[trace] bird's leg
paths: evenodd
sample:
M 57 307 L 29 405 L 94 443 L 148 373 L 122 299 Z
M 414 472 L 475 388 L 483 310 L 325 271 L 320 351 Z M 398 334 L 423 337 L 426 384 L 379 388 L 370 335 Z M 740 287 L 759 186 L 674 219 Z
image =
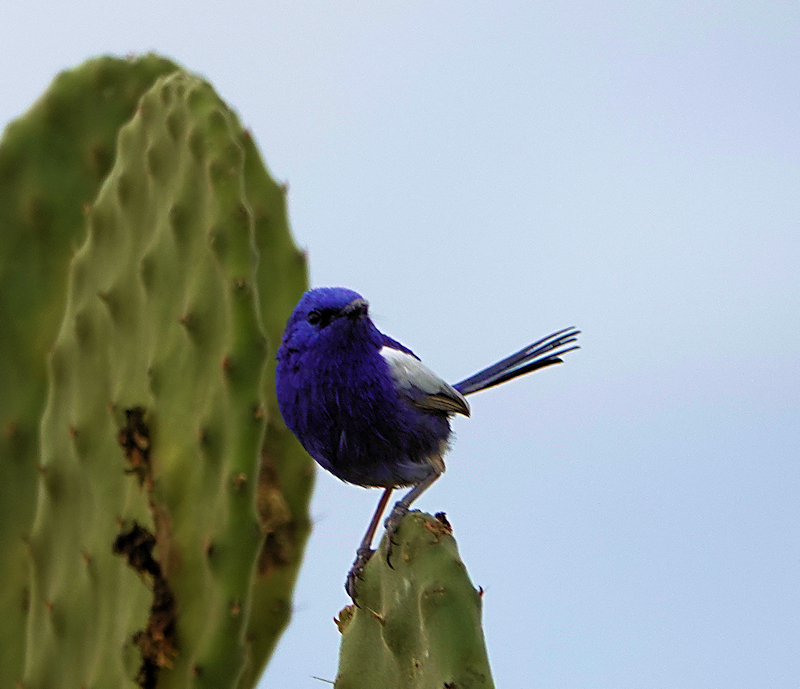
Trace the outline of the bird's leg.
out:
M 388 503 L 390 497 L 394 489 L 389 487 L 385 489 L 370 523 L 357 551 L 357 556 L 347 576 L 345 587 L 348 594 L 355 603 L 355 597 L 356 581 L 360 578 L 364 568 L 369 560 L 373 552 L 371 548 L 371 544 L 382 515 Z
M 426 490 L 438 479 L 442 472 L 441 470 L 435 470 L 427 477 L 417 484 L 395 504 L 392 510 L 384 523 L 388 540 L 387 555 L 387 562 L 391 568 L 391 551 L 394 544 L 393 539 L 394 534 L 401 520 L 409 511 L 410 505 Z

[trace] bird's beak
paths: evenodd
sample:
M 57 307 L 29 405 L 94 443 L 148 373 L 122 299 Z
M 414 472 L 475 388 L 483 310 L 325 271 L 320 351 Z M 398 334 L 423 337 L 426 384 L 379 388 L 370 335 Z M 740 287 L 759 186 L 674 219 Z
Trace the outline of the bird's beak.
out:
M 350 318 L 354 320 L 359 317 L 367 314 L 369 304 L 365 299 L 357 298 L 352 301 L 340 310 L 340 315 Z

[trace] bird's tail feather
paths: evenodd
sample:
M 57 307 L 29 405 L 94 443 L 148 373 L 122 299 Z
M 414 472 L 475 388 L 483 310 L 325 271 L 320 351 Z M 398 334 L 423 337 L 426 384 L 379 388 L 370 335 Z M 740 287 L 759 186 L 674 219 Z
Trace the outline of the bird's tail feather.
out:
M 489 388 L 538 369 L 562 362 L 561 356 L 568 352 L 578 349 L 579 345 L 572 345 L 576 340 L 580 331 L 571 327 L 554 333 L 522 349 L 491 366 L 486 368 L 454 385 L 455 389 L 464 395 L 468 395 L 484 389 Z

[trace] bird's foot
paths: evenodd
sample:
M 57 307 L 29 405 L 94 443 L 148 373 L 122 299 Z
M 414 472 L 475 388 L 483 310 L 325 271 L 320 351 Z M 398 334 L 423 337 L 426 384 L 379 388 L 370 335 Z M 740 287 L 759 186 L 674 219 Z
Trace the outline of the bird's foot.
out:
M 389 515 L 385 520 L 384 525 L 388 542 L 386 556 L 389 567 L 393 568 L 391 562 L 391 558 L 393 547 L 398 544 L 394 540 L 394 535 L 401 521 L 409 511 L 409 507 L 401 502 L 397 502 Z
M 363 570 L 370 559 L 374 551 L 368 547 L 357 549 L 357 556 L 347 576 L 345 587 L 347 593 L 357 606 L 356 595 L 357 581 L 362 578 Z

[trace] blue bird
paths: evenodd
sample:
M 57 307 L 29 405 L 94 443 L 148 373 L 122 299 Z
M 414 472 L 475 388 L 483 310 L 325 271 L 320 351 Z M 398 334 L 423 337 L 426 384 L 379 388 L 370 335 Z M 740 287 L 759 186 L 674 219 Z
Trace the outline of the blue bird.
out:
M 443 458 L 451 442 L 450 416 L 471 414 L 465 396 L 561 361 L 561 355 L 578 348 L 574 343 L 579 332 L 572 327 L 552 334 L 452 386 L 428 369 L 410 349 L 379 331 L 368 315 L 368 302 L 355 291 L 337 286 L 308 290 L 300 299 L 289 318 L 277 355 L 276 384 L 277 400 L 285 423 L 315 460 L 339 479 L 359 486 L 384 488 L 384 493 L 357 552 L 357 557 L 345 583 L 348 594 L 355 600 L 356 582 L 372 553 L 371 541 L 394 488 L 412 487 L 395 505 L 384 525 L 390 538 L 412 503 L 445 471 Z

